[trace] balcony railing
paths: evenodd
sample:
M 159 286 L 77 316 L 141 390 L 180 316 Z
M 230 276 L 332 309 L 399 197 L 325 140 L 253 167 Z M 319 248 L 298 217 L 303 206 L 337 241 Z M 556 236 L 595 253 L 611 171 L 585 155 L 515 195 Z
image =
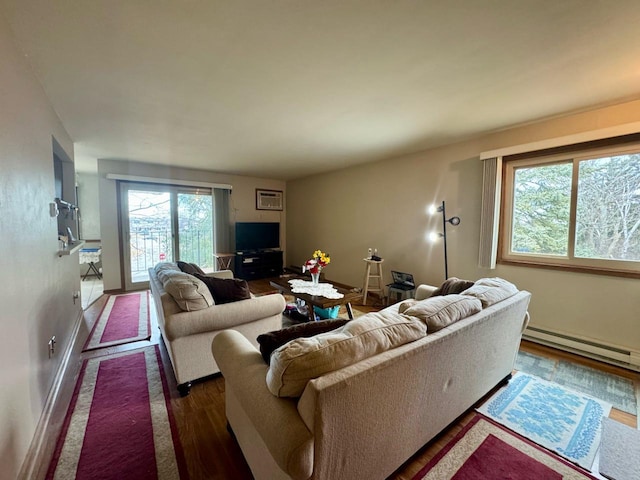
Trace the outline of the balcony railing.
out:
M 132 277 L 133 281 L 148 281 L 147 269 L 162 261 L 174 261 L 173 252 L 173 237 L 170 229 L 158 229 L 142 227 L 140 228 L 132 228 L 130 232 L 130 257 Z M 213 241 L 211 231 L 195 230 L 185 230 L 179 234 L 179 259 L 186 262 L 195 263 L 205 270 L 213 270 Z

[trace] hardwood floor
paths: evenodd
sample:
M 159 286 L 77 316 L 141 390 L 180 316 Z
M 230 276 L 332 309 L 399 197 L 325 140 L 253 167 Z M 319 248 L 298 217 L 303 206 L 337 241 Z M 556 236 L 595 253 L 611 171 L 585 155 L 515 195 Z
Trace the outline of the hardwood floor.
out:
M 150 341 L 140 342 L 84 353 L 77 352 L 77 360 L 71 366 L 64 384 L 65 391 L 61 396 L 63 405 L 57 405 L 55 412 L 55 424 L 61 426 L 81 362 L 85 358 L 130 350 L 153 344 L 159 344 L 170 389 L 172 410 L 177 424 L 190 479 L 253 479 L 251 473 L 237 444 L 227 430 L 224 406 L 224 379 L 219 374 L 193 385 L 190 395 L 184 398 L 179 396 L 167 353 L 159 333 L 154 310 L 152 306 L 152 336 Z M 398 469 L 390 478 L 401 480 L 409 480 L 470 421 L 474 414 L 470 411 L 463 415 Z M 638 388 L 640 384 L 640 374 L 585 358 L 528 342 L 522 342 L 522 350 L 555 360 L 564 359 L 632 379 Z M 85 313 L 86 331 L 78 343 L 82 343 L 106 301 L 106 295 L 92 305 Z M 636 427 L 636 416 L 614 409 L 610 416 L 620 422 Z M 268 280 L 250 281 L 251 291 L 257 294 L 272 292 Z M 366 306 L 354 305 L 359 311 L 375 311 L 382 305 L 372 297 Z M 52 453 L 55 442 L 55 437 L 47 443 L 47 449 Z M 47 465 L 43 465 L 39 473 L 46 472 Z M 341 310 L 341 316 L 346 316 L 345 312 Z

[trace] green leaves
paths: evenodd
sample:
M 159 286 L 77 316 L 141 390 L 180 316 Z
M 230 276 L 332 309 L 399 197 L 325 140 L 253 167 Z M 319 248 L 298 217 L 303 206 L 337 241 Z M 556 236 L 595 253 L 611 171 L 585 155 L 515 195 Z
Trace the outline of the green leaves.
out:
M 512 240 L 512 251 L 520 253 L 526 253 L 550 255 L 567 255 L 568 251 L 571 184 L 572 163 L 557 164 L 516 169 L 515 174 L 513 231 Z
M 511 245 L 512 252 L 557 256 L 569 256 L 570 246 L 574 241 L 574 257 L 580 258 L 640 261 L 640 154 L 634 153 L 579 160 L 570 160 L 560 163 L 536 165 L 516 168 L 514 175 L 513 221 Z M 576 193 L 575 204 L 575 239 L 570 238 L 571 232 L 570 224 L 572 203 L 572 185 Z M 578 163 L 577 178 L 573 178 L 574 162 Z

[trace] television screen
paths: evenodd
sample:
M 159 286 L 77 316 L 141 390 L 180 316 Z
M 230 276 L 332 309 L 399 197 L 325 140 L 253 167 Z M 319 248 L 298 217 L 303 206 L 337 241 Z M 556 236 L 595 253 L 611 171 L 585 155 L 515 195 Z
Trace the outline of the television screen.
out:
M 236 251 L 249 251 L 280 248 L 280 227 L 279 223 L 269 222 L 237 222 L 235 227 L 236 241 Z

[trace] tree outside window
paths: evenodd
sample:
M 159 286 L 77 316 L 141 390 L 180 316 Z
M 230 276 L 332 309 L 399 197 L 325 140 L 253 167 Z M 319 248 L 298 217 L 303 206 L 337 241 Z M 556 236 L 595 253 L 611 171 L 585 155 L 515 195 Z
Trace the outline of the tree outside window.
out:
M 607 157 L 580 162 L 579 169 L 577 204 L 575 253 L 576 257 L 640 261 L 640 154 Z
M 501 252 L 501 261 L 546 265 L 640 274 L 640 147 L 635 151 L 608 153 L 583 153 L 572 158 L 552 157 L 506 162 L 504 216 L 502 227 L 503 246 Z
M 514 195 L 512 251 L 520 253 L 527 253 L 549 255 L 567 255 L 568 249 L 570 206 L 572 164 L 563 164 L 522 168 L 516 170 L 514 182 Z

